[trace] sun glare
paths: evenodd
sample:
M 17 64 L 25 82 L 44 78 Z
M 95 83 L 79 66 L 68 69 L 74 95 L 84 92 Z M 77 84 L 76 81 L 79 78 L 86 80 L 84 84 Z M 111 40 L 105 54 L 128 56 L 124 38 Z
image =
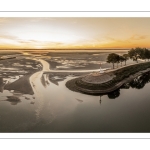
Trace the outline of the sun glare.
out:
M 149 40 L 150 42 L 150 32 L 149 28 L 150 24 L 150 19 L 148 18 L 89 18 L 45 18 L 6 18 L 0 22 L 1 26 L 0 31 L 0 47 L 11 48 L 13 47 L 18 48 L 60 48 L 81 48 L 79 49 L 91 48 L 95 49 L 102 48 L 129 48 L 137 46 L 142 47 L 150 47 Z

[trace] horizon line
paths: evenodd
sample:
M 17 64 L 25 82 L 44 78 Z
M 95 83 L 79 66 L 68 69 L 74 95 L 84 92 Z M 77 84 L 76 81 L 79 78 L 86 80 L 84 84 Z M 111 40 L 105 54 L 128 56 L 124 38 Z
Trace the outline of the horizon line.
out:
M 0 50 L 128 50 L 132 48 L 106 48 L 94 49 L 88 48 L 90 49 L 84 48 L 86 49 L 82 49 L 68 48 L 56 48 L 58 49 L 54 48 L 52 49 L 50 48 L 51 49 L 45 48 L 47 49 L 43 48 L 45 49 L 40 48 L 42 49 L 36 48 L 38 49 L 34 48 L 6 48 L 8 49 L 4 48 L 0 48 Z

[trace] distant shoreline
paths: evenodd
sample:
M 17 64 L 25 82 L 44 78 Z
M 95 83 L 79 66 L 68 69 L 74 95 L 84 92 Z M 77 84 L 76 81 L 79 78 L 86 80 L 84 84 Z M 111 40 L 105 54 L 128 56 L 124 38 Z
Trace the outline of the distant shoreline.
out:
M 9 49 L 3 50 L 5 49 L 0 49 L 0 53 L 3 52 L 21 52 L 34 53 L 32 54 L 37 53 L 48 53 L 48 52 L 56 54 L 61 53 L 65 54 L 66 53 L 91 53 L 89 54 L 96 53 L 113 53 L 117 52 L 115 53 L 120 52 L 127 52 L 131 49 L 96 49 L 98 50 L 94 49 L 89 50 L 91 49 L 78 49 L 80 50 L 70 49 L 58 50 L 54 49 L 56 50 L 52 49 L 54 50 L 50 49 Z
M 105 49 L 0 49 L 0 51 L 45 51 L 60 52 L 64 52 L 73 51 L 77 52 L 84 51 L 85 53 L 85 51 L 89 52 L 100 51 L 129 51 L 130 49 L 129 48 L 117 49 L 118 48 L 114 49 L 116 48 L 111 49 L 107 49 L 103 48 Z
M 62 49 L 61 48 L 59 49 L 54 48 L 52 49 L 32 49 L 34 48 L 28 49 L 30 48 L 26 49 L 20 48 L 21 49 L 15 48 L 17 49 L 13 48 L 8 49 L 2 48 L 0 48 L 0 50 L 127 50 L 128 49 L 128 50 L 132 48 L 103 48 L 96 49 L 92 48 L 86 49 L 87 48 L 83 49 L 79 49 L 69 48 L 64 49 L 66 48 Z

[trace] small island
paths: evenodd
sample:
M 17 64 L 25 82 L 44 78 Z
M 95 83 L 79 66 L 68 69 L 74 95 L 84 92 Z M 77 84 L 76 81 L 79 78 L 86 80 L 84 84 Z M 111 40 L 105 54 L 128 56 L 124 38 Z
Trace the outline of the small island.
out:
M 138 47 L 127 52 L 129 53 L 122 56 L 119 55 L 114 53 L 109 54 L 107 58 L 107 62 L 113 64 L 112 70 L 110 70 L 103 72 L 95 72 L 70 80 L 67 82 L 66 83 L 66 87 L 71 90 L 74 91 L 83 93 L 88 94 L 97 95 L 102 94 L 106 94 L 114 91 L 121 87 L 124 84 L 128 82 L 130 82 L 135 78 L 141 75 L 150 71 L 150 61 L 149 63 L 150 56 L 150 52 L 148 49 L 144 48 L 138 48 Z M 134 64 L 126 65 L 126 62 L 129 58 L 137 62 L 137 64 Z M 138 63 L 138 58 L 139 59 L 145 60 L 141 63 Z M 117 64 L 117 68 L 114 69 L 114 65 L 115 63 Z M 118 64 L 121 63 L 121 67 L 119 68 L 118 69 Z M 124 61 L 125 62 L 124 66 L 122 66 L 122 62 Z

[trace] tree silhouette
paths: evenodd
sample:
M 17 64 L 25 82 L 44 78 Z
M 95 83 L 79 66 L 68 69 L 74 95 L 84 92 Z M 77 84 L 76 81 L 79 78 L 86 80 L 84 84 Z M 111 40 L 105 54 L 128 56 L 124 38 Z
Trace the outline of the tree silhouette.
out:
M 123 56 L 119 56 L 120 62 L 121 62 L 121 66 L 122 66 L 122 62 L 126 60 L 125 59 Z
M 127 54 L 123 54 L 123 57 L 125 62 L 125 66 L 126 66 L 126 62 L 129 58 L 129 55 Z
M 114 68 L 114 64 L 119 62 L 119 55 L 115 54 L 116 53 L 112 53 L 108 55 L 107 60 L 108 63 L 112 63 L 113 65 L 113 70 Z
M 135 60 L 138 64 L 138 59 L 141 58 L 142 54 L 143 56 L 142 52 L 143 54 L 143 49 L 138 47 L 134 49 L 133 47 L 130 51 L 128 51 L 129 58 L 130 57 L 134 62 Z

